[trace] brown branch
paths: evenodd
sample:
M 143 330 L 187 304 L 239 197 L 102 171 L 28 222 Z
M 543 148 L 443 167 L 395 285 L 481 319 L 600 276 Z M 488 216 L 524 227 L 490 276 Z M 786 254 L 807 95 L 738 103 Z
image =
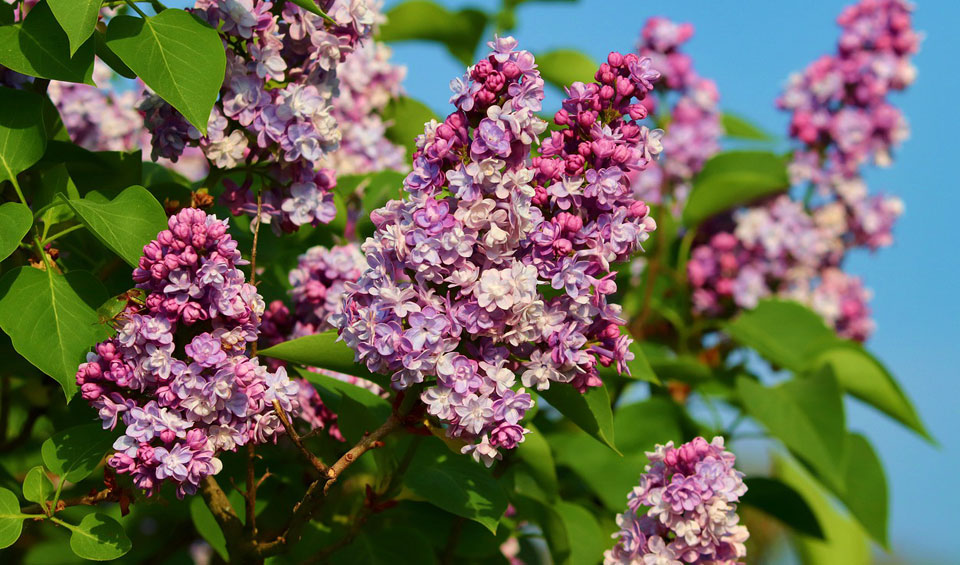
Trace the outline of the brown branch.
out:
M 274 408 L 288 436 L 306 459 L 322 476 L 326 476 L 329 469 L 319 458 L 308 449 L 304 445 L 301 438 L 291 423 L 288 415 L 280 405 L 278 401 L 274 399 L 273 404 Z
M 229 544 L 239 546 L 244 539 L 243 525 L 226 495 L 213 476 L 207 476 L 200 482 L 200 492 L 204 500 L 224 534 Z
M 382 439 L 401 426 L 402 422 L 396 413 L 392 413 L 385 423 L 379 428 L 372 433 L 366 435 L 352 448 L 333 464 L 327 472 L 327 482 L 323 489 L 325 495 L 341 474 L 361 456 L 369 450 L 383 446 Z
M 256 521 L 256 494 L 259 483 L 256 479 L 255 466 L 255 447 L 253 442 L 249 442 L 246 447 L 247 461 L 246 486 L 244 492 L 246 515 L 246 535 L 250 538 L 255 538 L 257 534 Z
M 68 507 L 79 506 L 93 506 L 105 502 L 118 502 L 121 496 L 121 492 L 107 488 L 84 496 L 59 500 L 56 508 L 53 512 L 58 512 Z M 50 509 L 50 502 L 48 501 L 45 508 L 38 504 L 33 504 L 22 508 L 22 513 L 33 514 L 47 514 Z

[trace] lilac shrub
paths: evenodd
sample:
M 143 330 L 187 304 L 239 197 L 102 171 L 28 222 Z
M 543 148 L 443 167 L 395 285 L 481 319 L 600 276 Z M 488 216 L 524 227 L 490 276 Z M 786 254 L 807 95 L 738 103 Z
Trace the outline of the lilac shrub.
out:
M 167 479 L 176 485 L 178 496 L 195 493 L 202 478 L 219 473 L 222 467 L 217 455 L 246 444 L 273 441 L 283 429 L 273 406 L 274 401 L 293 416 L 300 412 L 301 386 L 289 379 L 283 366 L 271 372 L 248 354 L 248 345 L 256 340 L 264 304 L 255 287 L 247 283 L 237 266 L 245 264 L 235 242 L 227 233 L 227 222 L 196 209 L 185 209 L 169 219 L 168 227 L 146 246 L 133 278 L 146 293 L 142 308 L 132 306 L 122 315 L 117 336 L 97 345 L 76 373 L 82 397 L 97 409 L 105 430 L 121 425 L 124 433 L 114 443 L 115 452 L 107 464 L 118 472 L 130 475 L 136 486 L 153 495 Z
M 744 543 L 750 535 L 746 527 L 738 524 L 737 503 L 747 489 L 743 481 L 743 474 L 734 468 L 735 455 L 725 450 L 723 437 L 716 437 L 709 443 L 702 436 L 675 448 L 673 442 L 657 446 L 654 452 L 646 453 L 652 464 L 646 466 L 639 483 L 627 497 L 627 511 L 616 516 L 620 531 L 613 535 L 618 543 L 604 554 L 604 565 L 681 565 L 685 563 L 727 565 L 738 563 L 746 554 Z
M 582 392 L 602 384 L 597 372 L 597 363 L 626 370 L 631 339 L 621 333 L 620 307 L 606 300 L 616 289 L 611 264 L 629 259 L 655 227 L 646 205 L 633 197 L 626 174 L 646 167 L 660 150 L 659 133 L 633 122 L 647 116 L 642 101 L 658 77 L 647 59 L 613 52 L 597 73 L 595 84 L 574 83 L 554 120 L 560 129 L 544 136 L 547 124 L 535 115 L 542 107 L 543 83 L 531 53 L 517 49 L 514 38 L 498 38 L 489 44 L 493 52 L 451 83 L 456 110 L 441 123 L 432 120 L 418 139 L 413 169 L 404 182 L 405 199 L 392 201 L 371 215 L 377 232 L 362 245 L 368 267 L 356 284 L 350 284 L 340 312 L 333 319 L 343 339 L 372 372 L 391 375 L 394 388 L 402 390 L 431 379 L 421 396 L 430 414 L 446 423 L 448 435 L 468 442 L 463 451 L 490 465 L 501 449 L 513 449 L 528 432 L 520 422 L 534 401 L 525 388 L 544 390 L 555 384 L 573 386 Z M 540 142 L 540 155 L 534 156 L 533 147 Z

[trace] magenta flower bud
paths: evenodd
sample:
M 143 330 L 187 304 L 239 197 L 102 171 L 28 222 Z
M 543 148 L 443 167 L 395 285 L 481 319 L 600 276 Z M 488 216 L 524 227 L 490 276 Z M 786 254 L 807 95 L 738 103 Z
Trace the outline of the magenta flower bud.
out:
M 81 396 L 86 400 L 90 401 L 98 399 L 100 397 L 104 390 L 102 386 L 96 383 L 89 382 L 85 383 L 80 383 L 78 378 L 78 384 L 80 384 Z
M 168 444 L 173 442 L 176 438 L 176 433 L 171 430 L 163 430 L 159 436 L 162 442 Z
M 568 174 L 575 175 L 579 174 L 583 169 L 585 161 L 581 155 L 577 154 L 567 155 L 565 159 L 565 168 Z
M 623 55 L 618 52 L 609 52 L 607 59 L 608 64 L 612 67 L 617 68 L 621 67 L 623 63 Z
M 503 64 L 501 71 L 507 80 L 512 80 L 516 79 L 522 75 L 522 71 L 520 67 L 514 61 L 508 61 Z
M 630 213 L 632 217 L 643 217 L 649 214 L 649 207 L 642 201 L 635 201 L 630 208 Z
M 495 92 L 491 92 L 488 90 L 484 89 L 477 92 L 475 100 L 478 105 L 484 107 L 490 106 L 495 101 L 497 96 Z
M 479 82 L 485 80 L 488 75 L 494 71 L 494 67 L 490 60 L 486 59 L 481 60 L 475 65 L 471 74 L 472 78 Z
M 596 121 L 597 116 L 595 112 L 587 110 L 580 113 L 577 117 L 577 122 L 581 127 L 588 128 L 592 126 Z
M 628 112 L 632 120 L 641 120 L 646 118 L 648 114 L 647 109 L 643 104 L 633 104 L 628 107 Z
M 488 75 L 484 81 L 484 88 L 493 93 L 499 93 L 504 88 L 506 81 L 504 74 L 497 72 L 493 72 Z
M 625 77 L 619 76 L 616 80 L 616 91 L 618 95 L 625 98 L 633 95 L 636 90 L 636 88 L 632 81 Z
M 569 254 L 572 250 L 572 245 L 570 241 L 566 239 L 561 238 L 554 241 L 553 244 L 553 248 L 557 255 L 558 256 L 565 256 Z
M 606 278 L 598 281 L 596 286 L 597 290 L 600 294 L 608 295 L 613 294 L 617 291 L 617 286 L 615 280 L 611 278 Z M 611 327 L 617 328 L 618 336 L 619 334 L 619 326 L 611 325 Z
M 557 125 L 569 125 L 569 115 L 567 111 L 563 109 L 561 109 L 556 112 L 554 116 L 554 120 Z
M 599 94 L 601 100 L 608 101 L 614 97 L 616 93 L 613 87 L 609 85 L 605 85 L 600 89 Z

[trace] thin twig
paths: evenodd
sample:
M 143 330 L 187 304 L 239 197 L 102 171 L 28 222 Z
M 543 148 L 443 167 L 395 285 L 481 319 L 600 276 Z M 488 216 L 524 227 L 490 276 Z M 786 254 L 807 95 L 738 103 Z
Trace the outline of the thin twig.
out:
M 372 433 L 364 436 L 358 443 L 331 466 L 327 473 L 327 477 L 328 481 L 324 487 L 324 494 L 326 494 L 342 473 L 365 453 L 371 449 L 377 448 L 383 445 L 382 439 L 401 426 L 401 419 L 393 412 L 383 425 Z
M 297 432 L 290 421 L 289 417 L 277 400 L 273 401 L 274 408 L 284 427 L 287 434 L 295 445 L 307 460 L 322 476 L 326 476 L 329 469 L 324 463 L 303 444 L 302 439 Z
M 84 496 L 68 499 L 59 500 L 55 508 L 49 508 L 50 504 L 48 501 L 46 509 L 38 504 L 29 505 L 22 508 L 22 512 L 29 514 L 49 514 L 54 512 L 58 512 L 68 507 L 79 506 L 93 506 L 105 502 L 117 502 L 120 498 L 120 492 L 107 488 Z
M 246 489 L 244 495 L 246 502 L 246 532 L 251 539 L 255 538 L 257 534 L 255 509 L 256 511 L 256 496 L 258 484 L 256 480 L 255 467 L 256 449 L 254 443 L 250 441 L 247 445 L 247 458 Z M 259 229 L 261 224 L 262 202 L 262 195 L 258 190 L 257 197 L 257 217 L 254 227 L 251 254 L 251 269 L 250 284 L 256 287 L 256 265 Z M 252 346 L 251 356 L 257 356 L 257 344 L 255 340 Z

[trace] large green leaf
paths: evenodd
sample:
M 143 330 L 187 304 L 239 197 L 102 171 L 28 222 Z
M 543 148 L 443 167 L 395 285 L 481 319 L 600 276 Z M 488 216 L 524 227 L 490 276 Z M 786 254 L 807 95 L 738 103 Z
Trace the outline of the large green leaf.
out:
M 385 13 L 387 21 L 380 29 L 380 39 L 387 42 L 413 40 L 422 40 L 438 42 L 446 46 L 449 52 L 466 66 L 472 64 L 475 51 L 486 27 L 487 15 L 477 9 L 467 9 L 452 11 L 434 2 L 419 0 L 411 0 L 397 5 Z
M 388 401 L 365 389 L 326 375 L 307 370 L 297 370 L 298 374 L 316 386 L 323 402 L 338 414 L 338 426 L 348 442 L 356 442 L 367 432 L 371 432 L 381 425 L 390 415 L 391 407 Z
M 770 134 L 746 119 L 734 114 L 728 113 L 723 113 L 721 117 L 721 121 L 724 133 L 728 137 L 748 140 L 761 141 L 771 141 L 773 138 Z
M 189 508 L 191 519 L 197 532 L 217 553 L 222 558 L 224 562 L 229 562 L 225 536 L 211 511 L 200 496 L 195 496 L 191 498 Z
M 278 359 L 301 365 L 321 368 L 369 380 L 385 388 L 389 388 L 390 384 L 387 377 L 370 373 L 364 364 L 354 361 L 354 352 L 343 341 L 337 341 L 337 333 L 334 329 L 323 333 L 306 336 L 284 342 L 260 351 L 259 355 Z
M 796 544 L 803 558 L 803 562 L 820 565 L 867 565 L 873 562 L 867 536 L 859 525 L 841 513 L 813 478 L 799 465 L 791 459 L 783 457 L 775 457 L 776 475 L 786 484 L 798 492 L 810 506 L 827 540 L 823 540 L 797 533 L 795 537 Z
M 540 392 L 541 396 L 552 406 L 591 436 L 619 454 L 614 441 L 614 432 L 613 417 L 608 393 L 605 386 L 591 388 L 584 394 L 579 393 L 576 389 L 569 385 L 555 384 L 548 389 Z
M 737 391 L 746 411 L 814 469 L 825 483 L 841 491 L 844 481 L 845 425 L 842 399 L 839 387 L 831 370 L 825 369 L 808 378 L 797 378 L 773 387 L 767 387 L 747 377 L 737 378 Z
M 561 89 L 575 82 L 591 83 L 600 66 L 591 57 L 580 51 L 573 49 L 557 49 L 536 55 L 537 65 L 543 79 Z
M 154 91 L 184 115 L 187 120 L 205 134 L 210 113 L 224 79 L 226 64 L 225 53 L 218 32 L 197 17 L 179 9 L 167 9 L 152 17 L 117 16 L 112 19 L 107 30 L 107 46 Z
M 107 561 L 116 559 L 124 555 L 131 549 L 132 545 L 121 524 L 107 515 L 98 512 L 84 516 L 79 525 L 73 526 L 67 526 L 72 532 L 70 539 L 70 547 L 76 555 L 84 559 L 95 561 Z
M 0 88 L 0 106 L 3 110 L 0 114 L 0 181 L 16 179 L 16 176 L 40 160 L 46 150 L 47 138 L 43 115 L 44 106 L 42 97 L 36 93 L 5 88 Z M 0 27 L 0 32 L 5 28 Z
M 478 522 L 494 533 L 507 506 L 507 499 L 500 485 L 485 468 L 468 457 L 451 452 L 441 440 L 429 438 L 423 441 L 404 476 L 404 484 L 417 495 L 434 505 L 453 514 Z
M 8 489 L 0 488 L 0 550 L 14 544 L 19 538 L 21 533 L 23 520 L 29 516 L 20 512 L 19 502 L 16 495 Z
M 74 217 L 74 211 L 58 196 L 62 194 L 65 199 L 80 199 L 79 191 L 70 177 L 65 164 L 58 164 L 44 169 L 41 173 L 40 186 L 35 189 L 32 203 L 35 208 L 47 207 L 39 218 L 48 227 L 68 220 Z
M 33 224 L 33 216 L 30 209 L 25 205 L 18 202 L 8 202 L 0 206 L 0 261 L 5 259 L 16 250 L 24 236 L 28 233 Z
M 846 440 L 845 477 L 845 489 L 838 495 L 853 515 L 873 538 L 889 550 L 888 529 L 888 490 L 882 463 L 867 439 L 860 434 L 848 433 Z
M 811 359 L 825 348 L 836 343 L 837 338 L 834 332 L 826 326 L 822 318 L 810 309 L 794 301 L 775 299 L 760 300 L 756 308 L 743 312 L 726 326 L 726 332 L 738 342 L 754 349 L 769 361 L 778 366 L 796 371 L 802 370 L 809 366 Z
M 406 97 L 400 97 L 390 101 L 382 113 L 383 120 L 389 124 L 385 132 L 385 137 L 393 143 L 405 147 L 407 154 L 407 159 L 411 158 L 416 149 L 416 138 L 424 133 L 424 124 L 433 119 L 439 119 L 436 115 L 428 106 L 414 99 Z
M 38 465 L 29 470 L 24 479 L 22 487 L 24 498 L 29 501 L 42 505 L 54 494 L 54 488 L 43 467 Z
M 100 241 L 131 265 L 135 267 L 138 263 L 144 246 L 152 240 L 167 227 L 167 218 L 163 207 L 149 191 L 140 186 L 131 186 L 111 200 L 106 202 L 88 197 L 77 200 L 67 200 L 68 205 L 74 210 L 80 219 Z
M 605 535 L 595 517 L 585 507 L 566 501 L 560 501 L 554 507 L 565 528 L 571 551 L 568 563 L 572 565 L 595 565 L 609 544 L 606 542 L 609 538 Z
M 74 54 L 92 34 L 96 26 L 102 0 L 47 0 L 50 9 L 69 39 L 70 55 Z
M 76 49 L 71 49 L 70 40 L 58 23 L 46 1 L 42 1 L 31 9 L 22 23 L 8 26 L 0 26 L 0 64 L 23 74 L 47 79 L 90 84 L 94 85 L 92 78 L 94 58 L 94 41 L 88 40 Z M 72 2 L 82 0 L 66 0 Z
M 683 211 L 683 223 L 688 226 L 695 226 L 714 215 L 758 198 L 784 191 L 790 186 L 785 159 L 773 153 L 756 151 L 730 151 L 718 154 L 710 159 L 694 180 L 693 189 Z
M 543 434 L 530 423 L 525 422 L 524 426 L 530 429 L 531 433 L 526 435 L 524 441 L 517 446 L 516 453 L 522 464 L 527 467 L 540 490 L 544 493 L 549 501 L 553 501 L 557 497 L 559 490 L 558 481 L 554 461 L 549 444 Z
M 97 57 L 101 60 L 115 72 L 121 76 L 131 79 L 135 79 L 137 75 L 107 46 L 105 31 L 96 30 L 93 35 L 95 43 L 95 52 Z
M 62 480 L 73 482 L 79 482 L 93 473 L 106 453 L 111 450 L 115 438 L 114 434 L 102 429 L 99 424 L 89 424 L 69 428 L 57 433 L 45 441 L 41 447 L 41 454 L 44 463 L 50 471 L 60 476 Z
M 815 538 L 824 539 L 824 533 L 813 511 L 805 499 L 793 488 L 776 479 L 761 477 L 750 477 L 745 480 L 748 490 L 741 498 L 742 504 L 756 508 L 776 518 L 797 532 Z
M 16 351 L 38 368 L 59 382 L 68 401 L 76 391 L 75 376 L 78 365 L 84 361 L 86 353 L 94 344 L 110 336 L 110 328 L 100 324 L 94 309 L 108 297 L 102 284 L 89 273 L 82 271 L 72 271 L 64 275 L 28 267 L 21 267 L 6 273 L 0 281 L 0 328 L 9 335 Z

